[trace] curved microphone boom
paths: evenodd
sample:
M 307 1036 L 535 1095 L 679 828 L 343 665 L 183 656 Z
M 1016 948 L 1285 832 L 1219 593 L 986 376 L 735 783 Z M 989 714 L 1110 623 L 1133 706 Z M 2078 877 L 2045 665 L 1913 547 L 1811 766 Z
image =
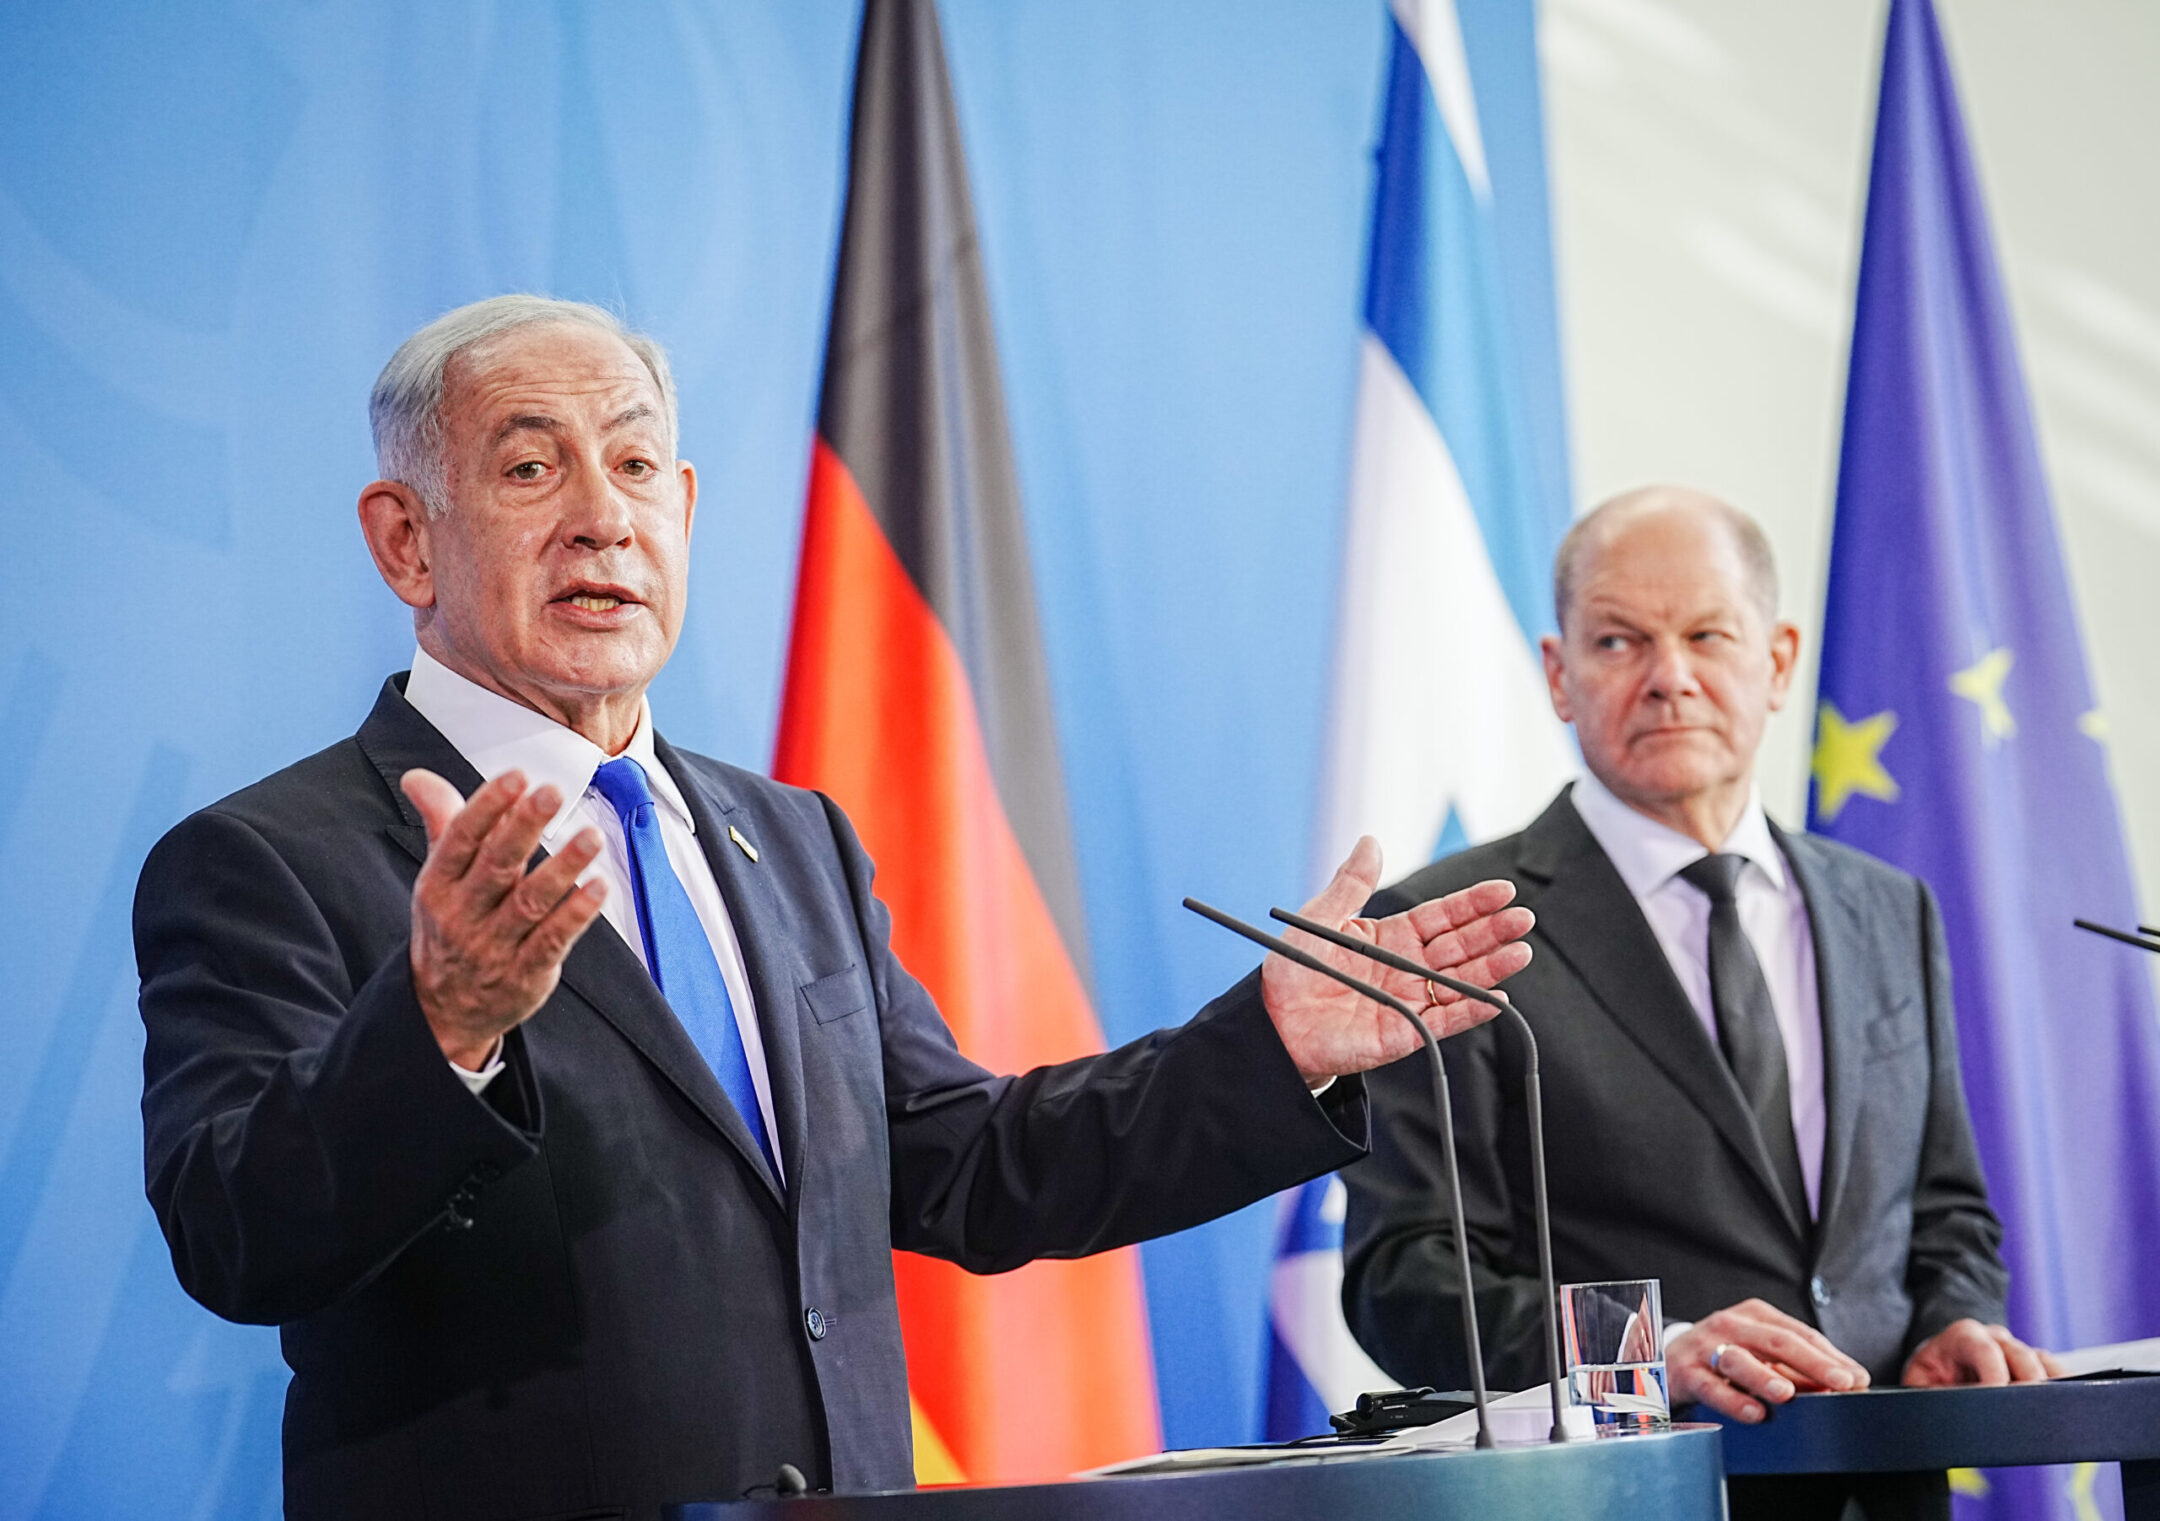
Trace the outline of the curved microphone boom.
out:
M 1542 1101 L 1538 1045 L 1527 1019 L 1507 996 L 1436 971 L 1417 961 L 1281 908 L 1270 910 L 1272 918 L 1403 973 L 1418 977 L 1509 1014 L 1527 1045 L 1525 1088 L 1533 1182 L 1533 1201 L 1544 1301 L 1543 1319 L 1552 1407 L 1551 1442 L 1566 1441 L 1561 1395 L 1563 1377 L 1557 1316 L 1557 1290 L 1552 1253 L 1542 1118 Z M 1459 1260 L 1463 1262 L 1463 1291 L 1467 1299 L 1474 1291 L 1468 1273 L 1466 1243 L 1460 1243 Z M 1458 1198 L 1456 1229 L 1460 1239 L 1462 1213 Z M 1451 1181 L 1459 1194 L 1460 1186 L 1450 1162 Z
M 1469 1272 L 1466 1229 L 1456 1157 L 1448 1081 L 1436 1038 L 1414 1011 L 1380 989 L 1332 966 L 1317 956 L 1190 896 L 1183 900 L 1184 907 L 1296 963 L 1336 981 L 1407 1020 L 1419 1036 L 1431 1060 L 1443 1147 L 1443 1157 L 1453 1192 L 1454 1222 L 1460 1267 L 1467 1285 Z M 1487 1395 L 1474 1300 L 1467 1292 L 1463 1301 L 1464 1334 L 1469 1348 L 1472 1392 L 1478 1427 L 1476 1446 L 1487 1450 L 1494 1446 L 1487 1410 Z

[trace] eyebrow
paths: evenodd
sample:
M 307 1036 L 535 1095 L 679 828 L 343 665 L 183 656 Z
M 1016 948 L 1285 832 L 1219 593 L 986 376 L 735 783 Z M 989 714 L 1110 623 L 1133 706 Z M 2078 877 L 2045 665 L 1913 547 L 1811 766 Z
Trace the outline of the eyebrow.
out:
M 491 442 L 498 444 L 519 432 L 535 431 L 552 434 L 561 430 L 558 420 L 545 414 L 516 414 L 505 419 L 495 430 Z M 633 405 L 609 420 L 604 430 L 611 433 L 633 423 L 656 420 L 658 414 L 652 406 L 642 402 Z
M 500 443 L 514 434 L 524 431 L 535 431 L 550 433 L 558 432 L 561 426 L 557 420 L 544 414 L 518 414 L 505 419 L 494 432 L 491 443 Z

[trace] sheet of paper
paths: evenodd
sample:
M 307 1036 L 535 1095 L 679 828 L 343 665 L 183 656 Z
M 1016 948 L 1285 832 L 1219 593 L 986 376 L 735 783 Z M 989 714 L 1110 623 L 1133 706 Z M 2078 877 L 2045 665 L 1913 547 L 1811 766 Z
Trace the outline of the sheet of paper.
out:
M 2117 1369 L 2128 1371 L 2160 1373 L 2160 1337 L 2086 1348 L 2056 1354 L 2057 1360 L 2063 1365 L 2065 1376 L 2077 1376 Z

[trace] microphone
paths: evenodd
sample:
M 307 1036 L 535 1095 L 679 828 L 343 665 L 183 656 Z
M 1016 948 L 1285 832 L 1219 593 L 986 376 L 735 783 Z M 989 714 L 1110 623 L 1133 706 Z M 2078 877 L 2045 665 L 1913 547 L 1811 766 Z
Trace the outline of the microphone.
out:
M 1437 1041 L 1428 1027 L 1412 1010 L 1380 989 L 1342 971 L 1314 955 L 1189 896 L 1182 906 L 1304 967 L 1322 974 L 1398 1014 L 1416 1030 L 1431 1061 L 1443 1146 L 1444 1162 L 1451 1186 L 1459 1270 L 1467 1287 L 1469 1280 L 1467 1233 L 1457 1166 L 1448 1081 Z M 1478 1425 L 1477 1448 L 1493 1449 L 1474 1297 L 1466 1292 L 1463 1298 L 1464 1333 L 1469 1353 L 1473 1401 Z
M 1542 1117 L 1542 1101 L 1538 1043 L 1526 1018 L 1506 995 L 1438 972 L 1416 961 L 1284 909 L 1270 909 L 1272 918 L 1399 971 L 1416 976 L 1493 1007 L 1510 1016 L 1527 1046 L 1525 1089 L 1532 1171 L 1534 1213 L 1544 1300 L 1543 1317 L 1552 1408 L 1551 1442 L 1566 1442 L 1561 1393 L 1563 1375 L 1557 1317 L 1557 1290 L 1552 1252 Z M 1463 1265 L 1463 1291 L 1467 1299 L 1473 1291 L 1468 1272 L 1466 1242 L 1459 1242 L 1458 1259 Z M 1458 1198 L 1455 1223 L 1459 1238 L 1463 1230 L 1461 1206 Z M 1459 1181 L 1450 1160 L 1450 1180 L 1459 1193 Z
M 2072 921 L 2075 927 L 2140 948 L 2149 952 L 2160 953 L 2160 941 L 2144 937 L 2160 935 L 2160 930 L 2141 924 L 2137 926 L 2138 934 L 2112 928 L 2081 918 L 2077 918 Z
M 809 1493 L 809 1483 L 801 1470 L 791 1463 L 782 1462 L 778 1467 L 774 1485 L 775 1495 L 780 1498 L 802 1497 Z

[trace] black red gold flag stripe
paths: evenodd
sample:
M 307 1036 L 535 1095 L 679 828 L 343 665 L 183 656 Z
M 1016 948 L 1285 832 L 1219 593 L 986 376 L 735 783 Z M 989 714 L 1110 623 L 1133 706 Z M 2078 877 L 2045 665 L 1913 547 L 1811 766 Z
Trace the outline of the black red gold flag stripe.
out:
M 963 152 L 933 0 L 867 0 L 858 57 L 847 191 L 774 775 L 830 794 L 846 809 L 877 864 L 897 955 L 937 999 L 963 1050 L 993 1070 L 1018 1071 L 1103 1048 L 1087 985 L 1083 916 L 1026 536 Z M 923 1479 L 998 1480 L 1057 1476 L 1156 1448 L 1159 1432 L 1137 1254 L 1129 1250 L 981 1279 L 904 1252 L 895 1259 Z

